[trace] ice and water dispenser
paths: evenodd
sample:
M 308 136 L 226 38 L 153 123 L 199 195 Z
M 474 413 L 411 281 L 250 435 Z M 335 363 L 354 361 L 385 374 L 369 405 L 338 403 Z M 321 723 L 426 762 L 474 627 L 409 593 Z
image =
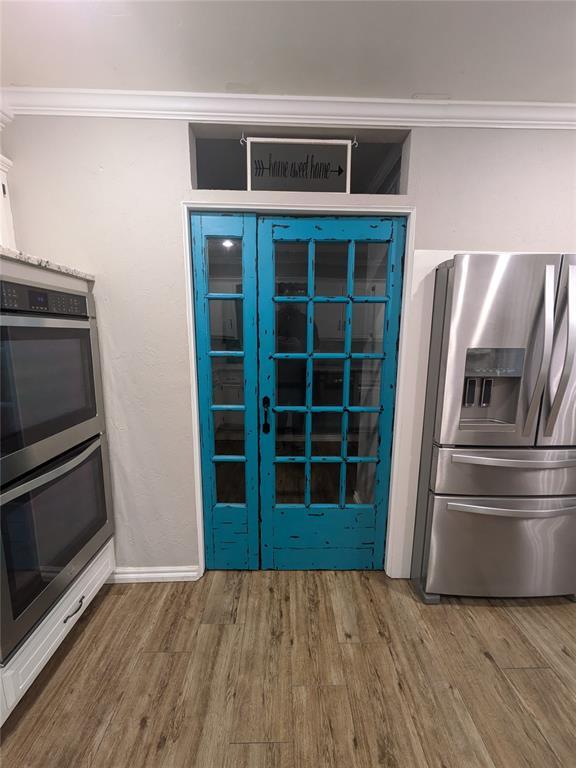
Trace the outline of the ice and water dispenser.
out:
M 517 410 L 521 387 L 525 350 L 520 348 L 468 348 L 466 356 L 466 360 L 460 424 L 461 429 L 477 429 L 483 426 L 492 429 L 496 426 L 506 429 L 515 427 Z

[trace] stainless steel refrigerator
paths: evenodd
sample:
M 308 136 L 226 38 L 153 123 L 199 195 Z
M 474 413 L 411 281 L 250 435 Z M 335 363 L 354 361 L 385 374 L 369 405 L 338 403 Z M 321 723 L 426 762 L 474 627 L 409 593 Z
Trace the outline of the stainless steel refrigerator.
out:
M 437 268 L 436 275 L 426 399 L 411 576 L 424 600 L 435 603 L 441 595 L 508 597 L 575 595 L 576 583 L 576 255 L 517 253 L 481 254 L 460 254 Z

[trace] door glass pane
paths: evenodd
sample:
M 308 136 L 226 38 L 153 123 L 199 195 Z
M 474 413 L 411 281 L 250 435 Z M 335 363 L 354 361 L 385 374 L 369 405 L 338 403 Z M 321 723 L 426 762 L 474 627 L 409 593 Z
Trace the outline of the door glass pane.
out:
M 275 242 L 275 295 L 280 296 L 305 296 L 308 292 L 308 244 L 304 242 Z
M 353 305 L 352 314 L 352 352 L 361 353 L 382 353 L 383 349 L 385 310 L 386 305 L 378 303 L 362 303 Z
M 217 411 L 213 413 L 214 427 L 215 453 L 221 455 L 244 455 L 245 451 L 244 446 L 244 413 L 240 411 Z
M 210 293 L 242 293 L 242 241 L 238 238 L 207 238 L 207 244 L 208 274 L 209 272 L 208 289 Z
M 276 415 L 276 454 L 286 456 L 302 456 L 305 452 L 305 432 L 306 414 L 297 412 L 281 412 Z
M 243 348 L 243 318 L 242 311 L 244 302 L 240 299 L 209 300 L 210 316 L 211 349 L 215 351 L 237 351 Z
M 340 413 L 312 413 L 312 434 L 311 438 L 312 454 L 320 456 L 337 456 L 341 455 L 341 427 L 342 417 Z
M 222 503 L 245 503 L 245 463 L 241 462 L 215 462 L 216 476 L 216 494 L 217 502 Z
M 304 504 L 305 473 L 305 465 L 302 463 L 280 463 L 275 465 L 276 481 L 276 503 L 283 503 Z
M 331 352 L 344 353 L 344 337 L 346 304 L 340 303 L 316 303 L 314 306 L 314 351 L 327 353 Z
M 313 405 L 320 406 L 343 405 L 343 381 L 344 361 L 335 359 L 317 359 L 313 361 Z
M 306 303 L 276 303 L 276 349 L 278 352 L 297 353 L 307 351 L 307 317 L 306 313 L 307 307 Z
M 304 406 L 306 401 L 306 367 L 307 363 L 306 359 L 289 360 L 276 360 L 277 390 L 277 399 L 276 401 L 278 405 L 289 405 Z
M 351 360 L 350 388 L 350 405 L 356 406 L 373 407 L 380 405 L 380 386 L 381 364 L 381 360 L 359 359 Z
M 243 404 L 244 395 L 243 388 L 243 360 L 236 357 L 219 357 L 217 358 L 212 358 L 212 371 L 213 403 L 217 404 L 236 405 Z
M 376 463 L 355 463 L 346 465 L 346 504 L 370 504 L 374 503 L 374 495 L 376 471 Z
M 354 295 L 361 296 L 386 295 L 386 283 L 387 263 L 388 243 L 355 242 Z
M 343 296 L 347 294 L 347 276 L 348 242 L 315 242 L 315 269 L 314 292 L 316 296 Z
M 364 413 L 350 412 L 348 419 L 347 454 L 350 456 L 376 456 L 378 448 L 378 433 L 379 414 L 375 413 Z
M 311 504 L 339 504 L 340 463 L 311 463 Z

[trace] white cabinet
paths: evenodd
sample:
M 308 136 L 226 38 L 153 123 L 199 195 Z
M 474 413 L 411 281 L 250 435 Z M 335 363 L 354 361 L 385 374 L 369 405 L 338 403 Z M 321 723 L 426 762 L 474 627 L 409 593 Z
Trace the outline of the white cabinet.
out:
M 16 249 L 14 230 L 9 191 L 7 173 L 12 164 L 10 160 L 4 156 L 0 154 L 0 245 L 6 248 L 14 250 Z
M 113 571 L 115 566 L 113 540 L 110 540 L 95 557 L 87 567 L 4 667 L 0 668 L 0 725 L 4 722 L 45 665 Z

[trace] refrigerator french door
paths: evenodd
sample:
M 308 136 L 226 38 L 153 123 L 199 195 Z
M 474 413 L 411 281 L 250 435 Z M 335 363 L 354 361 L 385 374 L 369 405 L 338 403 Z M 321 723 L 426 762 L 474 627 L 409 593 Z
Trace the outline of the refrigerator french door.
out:
M 538 596 L 576 593 L 576 261 L 574 254 L 461 254 L 437 268 L 412 568 L 412 577 L 424 598 L 432 601 L 440 594 L 491 596 Z
M 576 259 L 576 255 L 565 255 L 562 262 L 554 318 L 554 330 L 551 354 L 537 438 L 537 445 L 545 446 L 576 445 Z M 547 321 L 552 325 L 552 318 Z

